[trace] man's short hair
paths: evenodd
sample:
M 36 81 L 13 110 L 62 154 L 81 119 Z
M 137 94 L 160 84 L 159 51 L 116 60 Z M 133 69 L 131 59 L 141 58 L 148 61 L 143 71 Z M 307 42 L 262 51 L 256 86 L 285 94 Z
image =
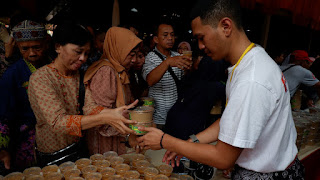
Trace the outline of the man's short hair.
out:
M 13 38 L 18 42 L 23 41 L 28 41 L 43 40 L 46 36 L 46 31 L 44 25 L 34 21 L 29 20 L 25 20 L 15 25 L 12 29 Z
M 243 29 L 242 24 L 242 16 L 240 4 L 238 0 L 199 0 L 194 7 L 191 12 L 190 16 L 192 20 L 196 18 L 196 17 L 200 17 L 201 20 L 203 24 L 207 24 L 212 26 L 213 27 L 217 27 L 217 26 L 219 22 L 222 18 L 226 17 L 230 18 L 234 22 L 236 27 L 240 30 L 241 29 Z
M 164 20 L 162 21 L 161 21 L 154 26 L 153 35 L 153 36 L 157 36 L 159 32 L 159 26 L 163 24 L 172 26 L 173 30 L 174 28 L 173 24 L 169 21 L 168 20 Z

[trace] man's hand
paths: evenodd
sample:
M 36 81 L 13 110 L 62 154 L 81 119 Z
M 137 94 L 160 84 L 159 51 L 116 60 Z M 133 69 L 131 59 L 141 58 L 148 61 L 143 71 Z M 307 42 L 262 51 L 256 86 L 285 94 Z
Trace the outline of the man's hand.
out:
M 163 157 L 162 162 L 165 162 L 166 164 L 170 164 L 171 161 L 171 166 L 173 167 L 181 165 L 180 164 L 180 160 L 183 156 L 177 154 L 177 153 L 167 150 Z
M 148 149 L 157 150 L 161 149 L 160 143 L 162 135 L 164 134 L 162 131 L 156 128 L 152 127 L 146 127 L 140 126 L 139 129 L 141 131 L 148 131 L 148 133 L 141 137 L 137 138 L 137 140 L 139 144 L 139 146 L 143 148 L 144 149 Z
M 127 127 L 126 124 L 132 124 L 136 123 L 136 121 L 127 119 L 123 116 L 127 116 L 124 114 L 127 114 L 128 110 L 129 109 L 135 106 L 138 102 L 138 100 L 135 101 L 135 102 L 127 106 L 123 106 L 115 109 L 105 109 L 100 112 L 100 113 L 102 116 L 106 115 L 105 124 L 108 124 L 114 128 L 122 134 L 130 134 L 128 133 L 134 134 L 135 132 Z
M 10 163 L 11 157 L 9 153 L 5 150 L 1 150 L 0 153 L 0 162 L 1 160 L 4 164 L 6 169 L 10 169 Z
M 166 61 L 170 67 L 178 67 L 178 68 L 183 70 L 187 70 L 191 69 L 192 65 L 192 58 L 191 58 L 187 56 L 173 56 L 175 57 L 170 57 L 166 59 Z

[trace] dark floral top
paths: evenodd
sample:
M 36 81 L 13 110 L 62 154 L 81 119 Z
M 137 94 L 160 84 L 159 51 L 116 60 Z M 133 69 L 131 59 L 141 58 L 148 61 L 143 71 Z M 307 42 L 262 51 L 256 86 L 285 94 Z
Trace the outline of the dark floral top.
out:
M 7 150 L 11 156 L 11 166 L 12 170 L 21 171 L 26 168 L 35 165 L 34 152 L 36 119 L 30 106 L 27 94 L 29 79 L 31 72 L 23 59 L 21 59 L 9 67 L 0 80 L 0 146 L 1 150 Z

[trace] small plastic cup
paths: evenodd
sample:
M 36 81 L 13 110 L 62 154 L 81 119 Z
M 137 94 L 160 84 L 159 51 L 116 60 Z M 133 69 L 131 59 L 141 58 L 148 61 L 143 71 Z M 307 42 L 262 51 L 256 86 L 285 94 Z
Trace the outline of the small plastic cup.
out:
M 153 179 L 154 180 L 169 180 L 168 176 L 161 174 L 156 175 Z
M 107 167 L 100 171 L 100 172 L 104 178 L 105 177 L 106 177 L 114 175 L 116 172 L 116 170 L 115 169 L 110 167 Z
M 44 176 L 45 178 L 48 174 L 55 173 L 59 172 L 59 167 L 56 165 L 49 165 L 42 168 L 43 177 Z
M 46 175 L 48 176 L 45 176 L 45 180 L 62 180 L 63 179 L 63 175 L 59 172 L 52 172 Z
M 72 177 L 80 177 L 81 171 L 78 169 L 72 169 L 65 171 L 63 174 L 65 178 L 66 179 L 70 179 Z
M 108 180 L 126 180 L 120 175 L 113 175 L 109 177 Z
M 148 167 L 144 170 L 144 174 L 145 180 L 152 180 L 152 178 L 159 174 L 159 170 L 153 167 Z
M 20 172 L 14 172 L 12 173 L 11 173 L 5 176 L 4 179 L 5 180 L 23 180 L 24 179 L 24 175 Z
M 192 176 L 188 175 L 180 175 L 180 180 L 194 180 L 194 178 Z
M 25 169 L 23 172 L 24 176 L 27 177 L 33 175 L 40 175 L 41 173 L 41 168 L 39 167 L 32 167 Z
M 84 175 L 85 179 L 88 180 L 101 180 L 102 179 L 102 175 L 100 173 L 96 172 L 91 172 L 93 173 L 88 173 Z
M 59 165 L 59 168 L 62 173 L 71 169 L 74 169 L 76 165 L 74 162 L 68 161 L 66 162 L 65 162 Z
M 71 177 L 67 180 L 84 180 L 84 178 L 80 177 Z
M 130 165 L 130 164 L 132 161 L 133 154 L 123 154 L 118 157 L 122 157 L 124 159 L 124 163 Z
M 183 56 L 187 56 L 191 58 L 192 56 L 192 51 L 184 51 L 182 52 Z
M 140 177 L 140 173 L 138 171 L 132 170 L 128 170 L 130 171 L 126 171 L 124 174 L 124 178 L 127 179 L 138 179 Z
M 111 158 L 117 156 L 118 156 L 117 152 L 113 151 L 110 151 L 103 153 L 103 157 L 104 155 L 107 161 L 108 159 L 110 161 Z
M 87 158 L 82 158 L 78 160 L 74 163 L 76 164 L 78 169 L 82 170 L 82 168 L 91 164 L 91 160 Z
M 170 177 L 169 180 L 181 180 L 178 178 L 174 177 Z
M 168 178 L 170 176 L 173 170 L 173 169 L 170 165 L 164 164 L 163 164 L 158 167 L 160 174 L 166 175 Z
M 98 172 L 99 172 L 103 169 L 110 166 L 111 163 L 107 160 L 96 160 L 94 165 L 98 168 Z
M 113 157 L 110 159 L 111 167 L 115 168 L 118 164 L 122 164 L 124 161 L 125 160 L 121 157 L 117 156 L 118 157 Z
M 128 172 L 126 171 L 130 170 L 130 166 L 126 164 L 118 164 L 115 168 L 116 172 L 118 175 L 122 175 L 123 176 L 125 172 Z
M 41 175 L 31 175 L 27 177 L 26 176 L 26 180 L 44 180 L 44 177 Z
M 135 162 L 135 167 L 141 175 L 142 174 L 143 174 L 145 169 L 150 166 L 150 163 L 146 160 L 140 160 Z
M 145 155 L 141 154 L 133 154 L 132 157 L 132 163 L 134 161 L 145 160 L 146 159 Z
M 92 165 L 88 165 L 88 166 L 83 167 L 81 171 L 83 175 L 84 174 L 85 175 L 90 173 L 97 172 L 97 167 Z
M 97 160 L 105 160 L 106 158 L 104 155 L 100 154 L 95 154 L 90 156 L 90 160 L 93 162 Z

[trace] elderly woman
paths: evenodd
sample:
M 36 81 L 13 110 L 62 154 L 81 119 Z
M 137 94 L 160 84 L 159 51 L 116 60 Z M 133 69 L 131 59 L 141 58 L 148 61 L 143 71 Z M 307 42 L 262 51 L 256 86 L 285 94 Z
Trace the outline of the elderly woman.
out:
M 108 108 L 116 108 L 128 104 L 133 100 L 129 86 L 130 80 L 129 82 L 128 72 L 130 68 L 136 60 L 136 56 L 139 49 L 138 46 L 141 41 L 134 33 L 127 29 L 116 27 L 112 27 L 107 31 L 103 49 L 103 54 L 102 59 L 96 62 L 91 66 L 88 69 L 85 75 L 84 81 L 86 85 L 86 91 L 90 92 L 96 104 L 85 103 L 85 108 L 98 105 Z M 121 135 L 114 128 L 107 125 L 92 128 L 87 131 L 87 142 L 90 154 L 101 153 L 108 151 L 115 151 L 119 154 L 126 153 L 126 148 L 124 143 L 120 143 L 126 139 Z M 131 135 L 129 140 L 136 140 Z M 85 114 L 91 112 L 85 110 Z
M 31 105 L 37 120 L 36 129 L 37 158 L 40 166 L 54 163 L 58 164 L 64 161 L 74 161 L 84 155 L 80 151 L 86 148 L 79 143 L 81 135 L 83 135 L 82 131 L 100 125 L 109 124 L 122 133 L 128 133 L 133 132 L 124 124 L 131 122 L 122 115 L 125 110 L 133 106 L 124 106 L 117 109 L 105 109 L 104 107 L 96 105 L 86 109 L 87 115 L 80 115 L 79 98 L 80 75 L 78 70 L 87 59 L 91 46 L 91 34 L 81 25 L 68 24 L 58 25 L 54 33 L 53 38 L 57 55 L 56 59 L 50 64 L 39 69 L 31 76 L 29 86 L 29 97 Z M 91 97 L 90 91 L 86 91 L 85 102 L 93 101 Z

